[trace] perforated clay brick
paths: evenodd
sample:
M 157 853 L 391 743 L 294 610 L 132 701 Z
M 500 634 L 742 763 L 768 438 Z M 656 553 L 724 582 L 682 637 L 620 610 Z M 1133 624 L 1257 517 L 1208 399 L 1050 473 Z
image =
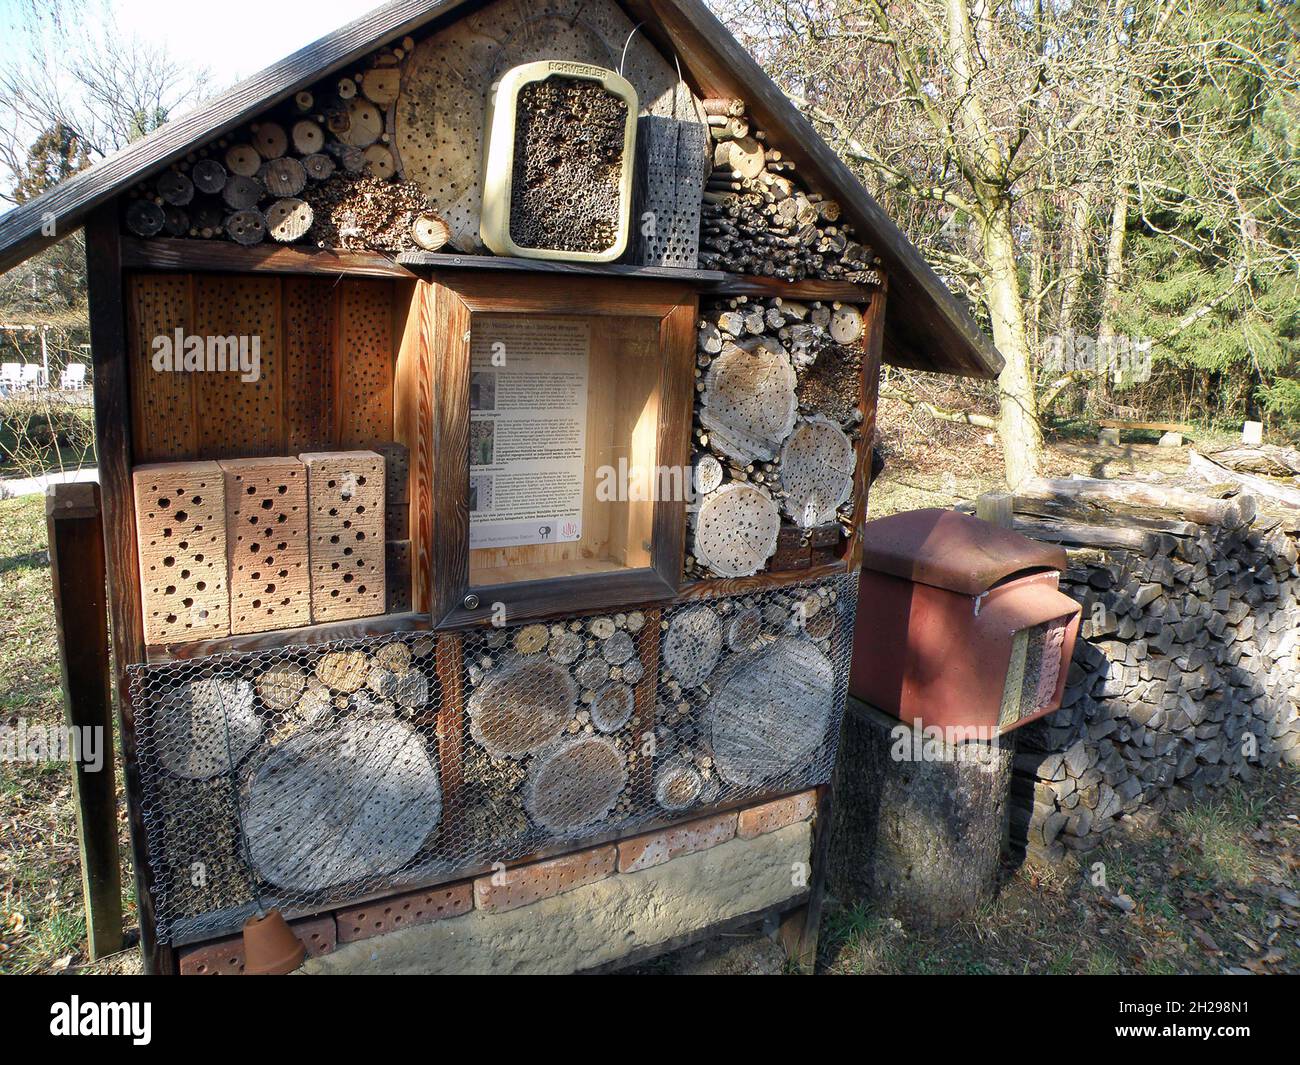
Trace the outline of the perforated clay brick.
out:
M 373 937 L 414 925 L 420 925 L 465 914 L 473 908 L 472 884 L 468 881 L 404 894 L 336 911 L 339 942 L 345 943 Z
M 480 877 L 474 881 L 475 905 L 480 909 L 495 911 L 511 910 L 600 880 L 614 873 L 616 862 L 616 846 L 611 845 L 509 869 L 502 874 Z
M 133 471 L 145 643 L 160 644 L 223 637 L 230 633 L 223 473 L 216 461 L 143 465 Z
M 385 610 L 384 459 L 373 451 L 306 453 L 300 456 L 307 470 L 308 488 L 312 619 L 318 623 L 380 615 Z
M 227 542 L 228 546 L 231 630 L 236 635 L 308 625 L 311 620 L 310 579 L 308 560 L 308 506 L 306 469 L 297 458 L 264 458 L 224 461 L 220 463 L 225 477 Z

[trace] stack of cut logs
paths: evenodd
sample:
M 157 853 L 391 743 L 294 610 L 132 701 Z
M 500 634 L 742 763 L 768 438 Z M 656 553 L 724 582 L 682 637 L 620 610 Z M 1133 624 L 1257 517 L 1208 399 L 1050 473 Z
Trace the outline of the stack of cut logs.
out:
M 308 238 L 321 246 L 394 250 L 412 247 L 436 250 L 446 243 L 450 232 L 443 220 L 427 209 L 427 197 L 418 185 L 400 179 L 399 162 L 393 150 L 392 107 L 398 96 L 402 58 L 415 45 L 411 39 L 373 54 L 368 67 L 296 93 L 291 101 L 240 130 L 188 154 L 150 181 L 136 187 L 123 218 L 128 231 L 139 237 L 223 237 L 248 246 L 267 239 L 290 244 Z
M 753 129 L 742 100 L 710 99 L 703 101 L 713 140 L 713 170 L 706 184 L 702 216 L 700 267 L 739 273 L 770 276 L 790 281 L 812 278 L 871 282 L 877 260 L 870 249 L 855 240 L 852 226 L 840 220 L 840 204 L 801 187 L 794 162 L 768 143 L 764 131 Z
M 1083 604 L 1083 621 L 1060 711 L 1019 731 L 1012 838 L 1027 836 L 1030 851 L 1049 854 L 1090 850 L 1124 820 L 1142 823 L 1166 807 L 1268 766 L 1300 764 L 1300 718 L 1297 714 L 1297 626 L 1300 622 L 1300 510 L 1264 511 L 1249 494 L 1218 498 L 1160 484 L 1073 479 L 1032 481 L 1015 497 L 1013 527 L 1026 535 L 1066 545 L 1070 563 L 1061 588 Z
M 737 297 L 705 307 L 699 324 L 696 369 L 698 401 L 694 425 L 695 487 L 701 499 L 686 565 L 688 576 L 746 576 L 764 568 L 806 568 L 812 564 L 814 548 L 831 560 L 841 540 L 841 526 L 850 524 L 855 445 L 860 435 L 860 341 L 865 326 L 858 305 Z M 792 564 L 781 563 L 787 553 Z

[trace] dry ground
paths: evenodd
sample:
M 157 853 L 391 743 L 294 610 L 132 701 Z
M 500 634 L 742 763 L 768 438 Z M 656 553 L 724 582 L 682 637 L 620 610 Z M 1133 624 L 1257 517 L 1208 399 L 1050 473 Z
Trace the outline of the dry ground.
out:
M 1104 863 L 1105 887 L 1093 886 L 1093 868 L 1026 866 L 1012 873 L 1000 898 L 980 917 L 938 934 L 908 928 L 866 910 L 831 910 L 823 932 L 823 972 L 1197 972 L 1230 969 L 1300 972 L 1300 884 L 1300 787 L 1294 774 L 1278 774 L 1226 793 L 1218 804 L 1185 810 L 1146 837 L 1120 841 L 1087 860 Z M 85 931 L 69 774 L 61 763 L 4 763 L 0 765 L 0 973 L 76 971 L 85 967 Z M 62 718 L 42 499 L 0 500 L 0 724 L 55 724 Z M 885 403 L 880 422 L 890 465 L 872 492 L 871 517 L 916 507 L 948 507 L 1000 486 L 1000 453 L 987 432 L 914 418 L 901 407 Z M 1102 449 L 1076 438 L 1051 442 L 1047 473 L 1123 476 L 1183 467 L 1187 453 L 1141 444 Z M 770 948 L 741 937 L 697 949 L 656 968 L 672 971 L 771 971 Z M 124 816 L 120 820 L 128 925 L 135 921 Z M 132 971 L 139 965 L 134 951 L 92 968 Z

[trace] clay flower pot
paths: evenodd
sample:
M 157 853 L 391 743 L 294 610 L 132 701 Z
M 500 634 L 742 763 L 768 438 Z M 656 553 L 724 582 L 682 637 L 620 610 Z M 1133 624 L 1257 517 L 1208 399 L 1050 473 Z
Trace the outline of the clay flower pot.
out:
M 287 974 L 301 965 L 306 955 L 306 949 L 293 933 L 278 909 L 272 909 L 265 916 L 248 918 L 243 929 L 243 937 L 245 961 L 244 973 L 251 975 L 280 975 Z

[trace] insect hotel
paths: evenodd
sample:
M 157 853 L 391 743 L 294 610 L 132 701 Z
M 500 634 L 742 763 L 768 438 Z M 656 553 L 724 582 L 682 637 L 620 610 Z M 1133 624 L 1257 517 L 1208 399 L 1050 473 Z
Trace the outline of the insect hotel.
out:
M 816 943 L 831 776 L 849 672 L 880 363 L 991 377 L 1001 360 L 870 196 L 727 30 L 696 0 L 562 0 L 552 3 L 398 0 L 310 46 L 0 220 L 0 270 L 84 223 L 87 237 L 103 552 L 143 951 L 154 972 L 220 973 L 293 967 L 307 950 L 309 971 L 560 971 L 625 965 L 729 927 L 765 922 L 805 961 Z M 94 580 L 62 583 L 60 609 L 70 655 L 96 620 Z M 243 930 L 282 915 L 293 932 L 285 958 L 253 957 Z

